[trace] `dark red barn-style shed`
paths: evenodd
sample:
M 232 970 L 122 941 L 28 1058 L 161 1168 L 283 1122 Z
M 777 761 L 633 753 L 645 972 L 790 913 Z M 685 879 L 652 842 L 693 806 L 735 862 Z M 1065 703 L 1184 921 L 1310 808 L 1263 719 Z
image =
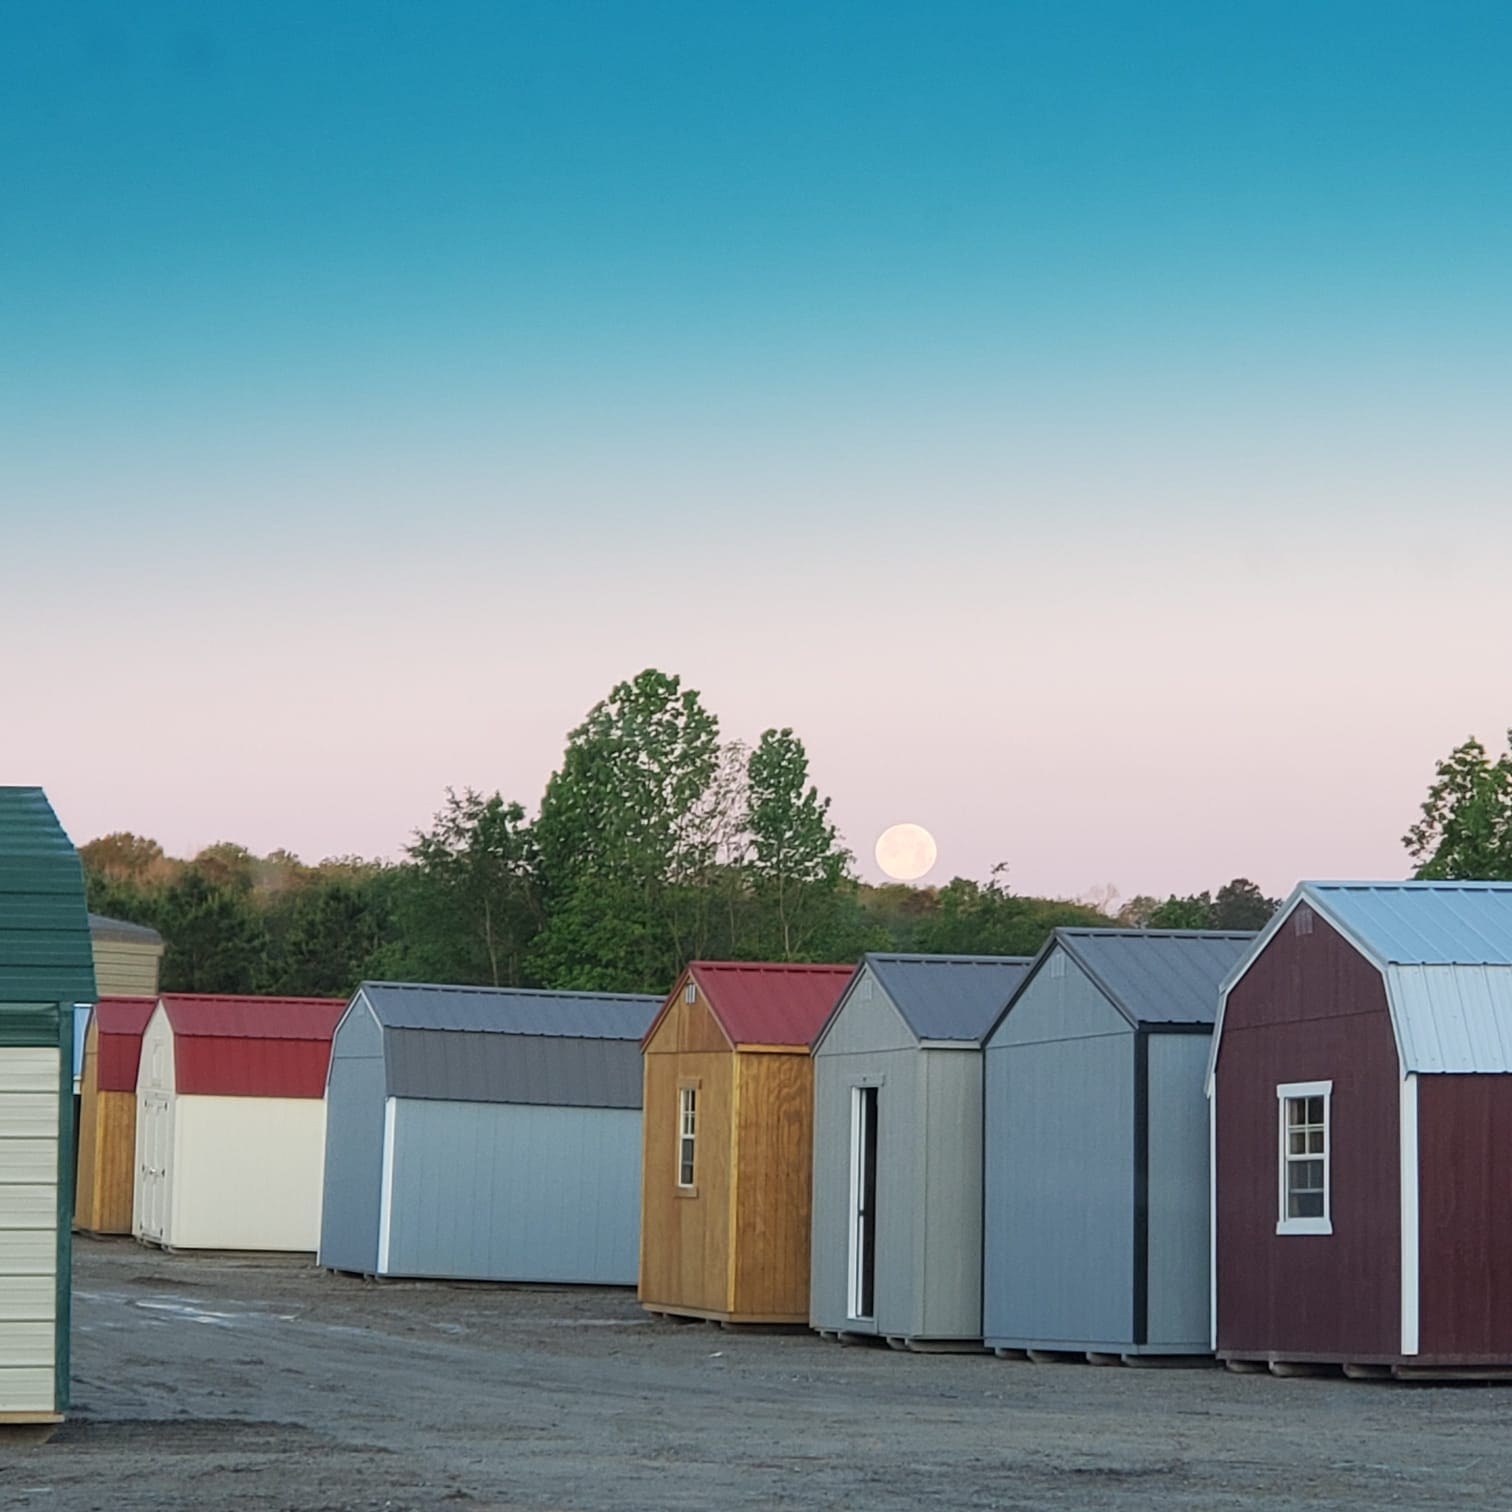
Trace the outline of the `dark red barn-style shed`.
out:
M 1224 985 L 1210 1066 L 1214 1348 L 1232 1364 L 1337 1363 L 1353 1374 L 1443 1375 L 1512 1372 L 1512 883 L 1308 883 L 1298 887 Z

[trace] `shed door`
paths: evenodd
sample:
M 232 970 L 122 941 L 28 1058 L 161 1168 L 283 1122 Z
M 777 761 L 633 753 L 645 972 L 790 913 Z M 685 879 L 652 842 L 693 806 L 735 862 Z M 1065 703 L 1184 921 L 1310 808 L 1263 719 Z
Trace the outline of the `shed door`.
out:
M 848 1312 L 852 1319 L 875 1320 L 877 1164 L 878 1140 L 878 1088 L 874 1086 L 853 1087 L 851 1182 L 850 1266 Z
M 167 1166 L 171 1137 L 171 1111 L 169 1098 L 163 1093 L 143 1092 L 141 1102 L 142 1124 L 138 1148 L 141 1184 L 141 1207 L 139 1225 L 142 1236 L 162 1243 L 166 1224 L 168 1180 Z

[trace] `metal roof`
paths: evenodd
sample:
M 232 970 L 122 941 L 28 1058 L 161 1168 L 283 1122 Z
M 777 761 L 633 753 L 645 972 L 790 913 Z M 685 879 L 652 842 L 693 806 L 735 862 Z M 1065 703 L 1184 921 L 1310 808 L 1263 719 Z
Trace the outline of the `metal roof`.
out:
M 807 1050 L 855 972 L 851 966 L 768 963 L 693 962 L 687 967 L 732 1046 L 771 1045 Z M 681 981 L 667 1002 L 673 1001 L 681 988 Z
M 95 940 L 163 946 L 162 937 L 156 930 L 144 925 L 90 913 L 87 917 L 91 936 Z
M 1029 971 L 1033 957 L 958 956 L 869 953 L 863 959 L 918 1040 L 981 1042 Z
M 322 1098 L 324 1093 L 332 1033 L 347 1005 L 345 1000 L 168 994 L 158 1000 L 174 1034 L 174 1082 L 177 1093 L 202 1095 Z
M 1136 1025 L 1211 1024 L 1216 1020 L 1222 982 L 1251 946 L 1256 936 L 1254 931 L 1134 930 L 1062 927 L 1055 930 L 1041 958 L 1047 958 L 1058 946 L 1077 963 L 1125 1018 Z
M 23 1004 L 79 1004 L 93 1002 L 96 992 L 81 867 L 76 853 L 41 788 L 0 786 L 0 1002 Z
M 663 1001 L 651 995 L 568 992 L 365 981 L 358 990 L 366 999 L 379 1023 L 390 1029 L 640 1041 Z
M 158 1000 L 152 998 L 119 996 L 100 998 L 92 1010 L 97 1032 L 97 1090 L 135 1092 L 142 1036 Z
M 1300 884 L 1223 983 L 1223 1000 L 1300 905 L 1307 905 L 1382 973 L 1402 1074 L 1512 1074 L 1512 883 L 1460 881 L 1406 882 L 1307 882 Z M 1207 1074 L 1211 1089 L 1222 1029 L 1221 1010 Z

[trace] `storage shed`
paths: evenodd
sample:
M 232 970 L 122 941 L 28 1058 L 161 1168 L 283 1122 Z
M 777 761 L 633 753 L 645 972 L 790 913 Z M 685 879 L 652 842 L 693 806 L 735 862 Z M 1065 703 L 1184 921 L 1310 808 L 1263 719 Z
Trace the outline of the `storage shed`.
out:
M 640 1042 L 661 1001 L 655 997 L 368 982 L 359 988 L 335 1032 L 326 1095 L 325 1199 L 319 1251 L 322 1266 L 372 1275 L 634 1286 L 636 1280 L 640 1213 L 641 1071 Z
M 985 1043 L 983 1340 L 994 1349 L 1126 1358 L 1210 1353 L 1206 1191 L 1208 1154 L 1203 1078 L 1221 983 L 1254 938 L 1251 933 L 1057 928 Z
M 1029 970 L 1029 958 L 868 954 L 813 1044 L 815 1110 L 810 1322 L 826 1336 L 879 1335 L 900 1348 L 976 1343 L 981 1339 L 982 1090 L 981 1041 Z
M 1280 1370 L 1310 1362 L 1341 1363 L 1350 1373 L 1416 1375 L 1512 1372 L 1512 1205 L 1507 1152 L 1512 1149 L 1512 883 L 1303 883 L 1285 904 L 1225 986 L 1208 1082 L 1214 1145 L 1213 1221 L 1215 1349 L 1229 1362 L 1265 1362 Z
M 161 996 L 143 1034 L 137 1082 L 136 1176 L 132 1233 L 166 1248 L 315 1252 L 319 1238 L 325 1123 L 324 1092 L 332 1032 L 346 1005 L 344 1000 L 180 995 Z
M 95 992 L 82 871 L 75 851 L 40 788 L 0 787 L 0 1423 L 56 1422 L 68 1407 L 71 1252 L 68 1216 L 72 1208 L 72 1039 L 75 1005 L 93 1001 Z
M 159 974 L 165 947 L 161 934 L 147 926 L 90 913 L 89 922 L 97 989 L 101 997 L 128 997 L 155 998 L 159 991 Z
M 847 966 L 699 962 L 686 968 L 644 1040 L 644 1138 L 639 1296 L 647 1311 L 739 1323 L 804 1324 L 808 1319 L 813 1082 L 810 1046 L 854 971 Z
M 156 997 L 102 997 L 91 1012 L 86 1029 L 78 1129 L 77 1177 L 73 1223 L 76 1228 L 98 1234 L 131 1234 L 136 1170 L 136 1090 L 142 1034 L 157 1004 Z

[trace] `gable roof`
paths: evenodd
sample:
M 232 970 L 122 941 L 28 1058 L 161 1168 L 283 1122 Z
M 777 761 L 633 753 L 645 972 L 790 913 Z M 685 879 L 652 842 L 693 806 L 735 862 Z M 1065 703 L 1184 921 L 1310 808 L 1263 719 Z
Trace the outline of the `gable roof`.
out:
M 103 1091 L 135 1092 L 142 1035 L 157 1003 L 156 998 L 118 996 L 101 998 L 94 1006 L 92 1011 L 97 1033 L 96 1089 Z
M 849 1000 L 864 971 L 868 968 L 917 1040 L 929 1042 L 956 1042 L 978 1045 L 1027 974 L 1034 959 L 1030 957 L 957 956 L 873 952 L 866 954 L 846 989 L 814 1039 L 816 1051 Z
M 92 913 L 88 913 L 89 930 L 93 940 L 150 945 L 162 949 L 164 942 L 159 932 L 149 926 Z
M 157 1002 L 174 1036 L 174 1083 L 177 1093 L 197 1095 L 321 1098 L 324 1093 L 332 1033 L 347 1004 L 341 999 L 165 994 Z
M 652 995 L 568 992 L 365 981 L 359 989 L 382 1027 L 433 1032 L 458 1032 L 593 1039 L 640 1041 L 663 1000 Z
M 696 962 L 688 964 L 641 1040 L 647 1045 L 690 978 L 696 983 L 724 1035 L 734 1049 L 746 1045 L 774 1046 L 806 1051 L 854 973 L 852 966 L 786 963 Z
M 1412 881 L 1408 882 L 1301 882 L 1224 982 L 1217 1029 L 1210 1054 L 1207 1083 L 1211 1092 L 1228 995 L 1300 906 L 1307 905 L 1382 973 L 1402 1073 L 1461 1074 L 1512 1072 L 1512 882 Z
M 0 786 L 0 1003 L 33 1004 L 85 1004 L 94 1000 L 96 992 L 82 869 L 75 850 L 41 787 Z

